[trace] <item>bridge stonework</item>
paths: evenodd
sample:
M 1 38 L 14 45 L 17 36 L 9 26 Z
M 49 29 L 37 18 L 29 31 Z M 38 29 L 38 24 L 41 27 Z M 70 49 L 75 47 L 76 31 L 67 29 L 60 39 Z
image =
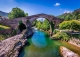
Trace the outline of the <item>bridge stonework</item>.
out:
M 0 24 L 2 24 L 2 25 L 10 26 L 11 28 L 15 29 L 18 28 L 18 25 L 19 25 L 19 21 L 22 20 L 23 24 L 25 24 L 25 26 L 30 26 L 37 18 L 46 18 L 50 23 L 51 21 L 54 22 L 55 25 L 55 29 L 57 27 L 58 24 L 64 21 L 61 19 L 53 16 L 52 15 L 47 15 L 47 14 L 37 14 L 37 15 L 27 16 L 27 17 L 20 17 L 20 18 L 11 19 L 11 20 L 2 20 L 2 21 L 0 21 Z M 30 21 L 30 23 L 28 21 Z M 31 24 L 30 23 L 31 23 Z

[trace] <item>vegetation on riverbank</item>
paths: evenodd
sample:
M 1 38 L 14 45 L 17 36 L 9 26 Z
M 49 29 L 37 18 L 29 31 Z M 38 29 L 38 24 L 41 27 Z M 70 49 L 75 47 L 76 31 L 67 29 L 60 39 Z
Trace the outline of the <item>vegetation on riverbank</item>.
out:
M 0 41 L 5 39 L 9 37 L 11 35 L 5 34 L 0 34 Z M 10 27 L 6 26 L 0 25 L 0 30 L 10 29 Z M 4 32 L 5 32 L 5 31 L 4 30 Z
M 80 22 L 76 20 L 71 20 L 69 21 L 65 21 L 59 24 L 59 29 L 55 30 L 54 29 L 54 33 L 53 37 L 52 35 L 53 39 L 57 39 L 66 40 L 66 41 L 72 38 L 75 38 L 80 39 L 80 34 L 70 34 L 72 33 L 79 32 L 80 30 Z
M 11 28 L 7 26 L 0 25 L 0 30 L 9 29 Z
M 37 20 L 33 22 L 33 26 L 34 26 L 39 29 L 41 30 L 48 31 L 50 29 L 50 25 L 48 20 L 45 19 L 44 21 Z
M 4 40 L 11 36 L 10 34 L 0 34 L 0 41 Z
M 74 31 L 80 31 L 80 22 L 77 20 L 71 20 L 69 21 L 65 21 L 60 24 L 59 23 L 59 28 L 62 29 L 66 29 Z

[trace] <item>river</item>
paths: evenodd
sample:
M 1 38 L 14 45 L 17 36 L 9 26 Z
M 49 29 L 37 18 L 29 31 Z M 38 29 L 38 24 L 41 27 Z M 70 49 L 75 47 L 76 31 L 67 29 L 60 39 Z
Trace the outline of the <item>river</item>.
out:
M 74 52 L 75 52 L 80 55 L 80 49 L 77 47 L 66 42 L 61 41 L 57 40 L 54 40 L 50 39 L 50 38 L 47 33 L 45 33 L 41 31 L 37 31 L 39 30 L 35 31 L 35 32 L 32 37 L 28 39 L 28 42 L 30 43 L 26 44 L 26 45 L 23 49 L 19 56 L 20 57 L 61 57 L 59 53 L 60 51 L 59 50 L 60 46 L 64 46 L 73 51 Z

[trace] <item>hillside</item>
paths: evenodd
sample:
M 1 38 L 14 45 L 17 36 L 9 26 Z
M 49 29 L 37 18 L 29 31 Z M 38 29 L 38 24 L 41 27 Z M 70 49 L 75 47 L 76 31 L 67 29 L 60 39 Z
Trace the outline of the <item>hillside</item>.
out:
M 8 13 L 1 11 L 0 12 L 0 16 L 7 17 L 8 17 Z
M 75 10 L 71 13 L 65 13 L 56 17 L 66 20 L 72 20 L 73 19 L 80 20 L 80 8 Z

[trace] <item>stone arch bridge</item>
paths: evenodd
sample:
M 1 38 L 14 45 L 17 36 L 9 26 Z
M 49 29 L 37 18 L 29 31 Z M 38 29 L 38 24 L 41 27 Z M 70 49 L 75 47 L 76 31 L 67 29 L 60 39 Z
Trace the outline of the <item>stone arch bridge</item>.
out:
M 9 20 L 4 20 L 0 21 L 0 24 L 7 26 L 9 26 L 14 29 L 18 28 L 19 24 L 19 21 L 22 20 L 22 22 L 25 26 L 30 28 L 32 24 L 34 21 L 35 20 L 38 18 L 45 18 L 50 22 L 54 22 L 55 26 L 54 27 L 56 28 L 58 24 L 62 22 L 63 20 L 59 18 L 55 17 L 51 15 L 43 14 L 37 14 L 35 15 L 24 17 L 17 18 Z M 28 21 L 29 21 L 29 22 L 28 23 Z

